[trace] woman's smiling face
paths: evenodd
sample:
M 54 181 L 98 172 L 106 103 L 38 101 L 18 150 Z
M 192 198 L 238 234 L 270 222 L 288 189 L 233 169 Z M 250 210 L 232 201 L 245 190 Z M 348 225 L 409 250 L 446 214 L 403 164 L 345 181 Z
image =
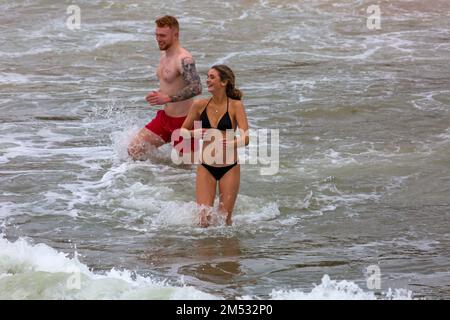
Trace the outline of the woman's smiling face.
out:
M 227 82 L 221 81 L 218 71 L 213 68 L 212 68 L 208 71 L 206 83 L 208 91 L 211 92 L 225 88 Z

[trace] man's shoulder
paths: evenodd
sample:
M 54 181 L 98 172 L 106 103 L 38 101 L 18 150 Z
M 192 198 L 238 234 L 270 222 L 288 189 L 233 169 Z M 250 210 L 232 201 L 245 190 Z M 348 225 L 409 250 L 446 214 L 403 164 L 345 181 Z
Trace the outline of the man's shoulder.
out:
M 179 52 L 178 57 L 179 61 L 183 62 L 187 61 L 189 62 L 193 62 L 194 60 L 194 59 L 191 53 L 185 49 L 183 48 L 181 48 Z

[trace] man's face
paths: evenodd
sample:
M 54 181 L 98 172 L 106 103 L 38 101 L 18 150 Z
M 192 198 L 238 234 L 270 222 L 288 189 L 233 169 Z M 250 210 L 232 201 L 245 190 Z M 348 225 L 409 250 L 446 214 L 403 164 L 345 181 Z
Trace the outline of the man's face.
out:
M 173 43 L 174 42 L 177 31 L 176 30 L 166 26 L 167 27 L 158 27 L 157 25 L 155 34 L 158 45 L 160 50 L 167 50 Z

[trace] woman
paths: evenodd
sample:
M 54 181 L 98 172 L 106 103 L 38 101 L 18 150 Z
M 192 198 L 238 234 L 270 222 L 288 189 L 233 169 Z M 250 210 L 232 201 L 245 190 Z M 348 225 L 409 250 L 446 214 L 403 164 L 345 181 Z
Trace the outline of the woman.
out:
M 200 208 L 200 225 L 207 228 L 211 222 L 211 212 L 216 194 L 217 184 L 219 188 L 219 212 L 224 216 L 227 225 L 232 225 L 231 217 L 239 189 L 240 179 L 240 165 L 238 164 L 237 149 L 240 146 L 248 145 L 249 141 L 247 116 L 242 101 L 242 92 L 235 87 L 235 77 L 233 71 L 226 65 L 215 65 L 208 71 L 207 82 L 208 91 L 213 96 L 209 99 L 201 99 L 195 100 L 186 119 L 183 124 L 181 130 L 189 130 L 191 135 L 195 136 L 198 129 L 194 130 L 194 121 L 201 121 L 203 137 L 203 148 L 201 154 L 201 163 L 197 169 L 196 192 L 196 200 Z M 238 127 L 241 135 L 237 138 L 234 133 Z

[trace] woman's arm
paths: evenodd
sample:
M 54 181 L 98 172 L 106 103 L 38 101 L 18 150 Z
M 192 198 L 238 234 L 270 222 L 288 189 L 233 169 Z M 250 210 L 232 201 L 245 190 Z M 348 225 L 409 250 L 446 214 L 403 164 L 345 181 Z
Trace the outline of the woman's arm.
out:
M 180 134 L 183 134 L 187 136 L 189 135 L 193 136 L 194 121 L 199 120 L 200 116 L 199 110 L 203 104 L 203 100 L 194 100 L 193 104 L 192 105 L 189 110 L 188 114 L 180 129 Z
M 242 102 L 243 101 L 237 101 L 235 103 L 237 127 L 238 127 L 240 134 L 239 138 L 235 138 L 235 144 L 237 147 L 246 146 L 249 144 L 249 131 L 247 116 L 245 110 L 245 108 Z

